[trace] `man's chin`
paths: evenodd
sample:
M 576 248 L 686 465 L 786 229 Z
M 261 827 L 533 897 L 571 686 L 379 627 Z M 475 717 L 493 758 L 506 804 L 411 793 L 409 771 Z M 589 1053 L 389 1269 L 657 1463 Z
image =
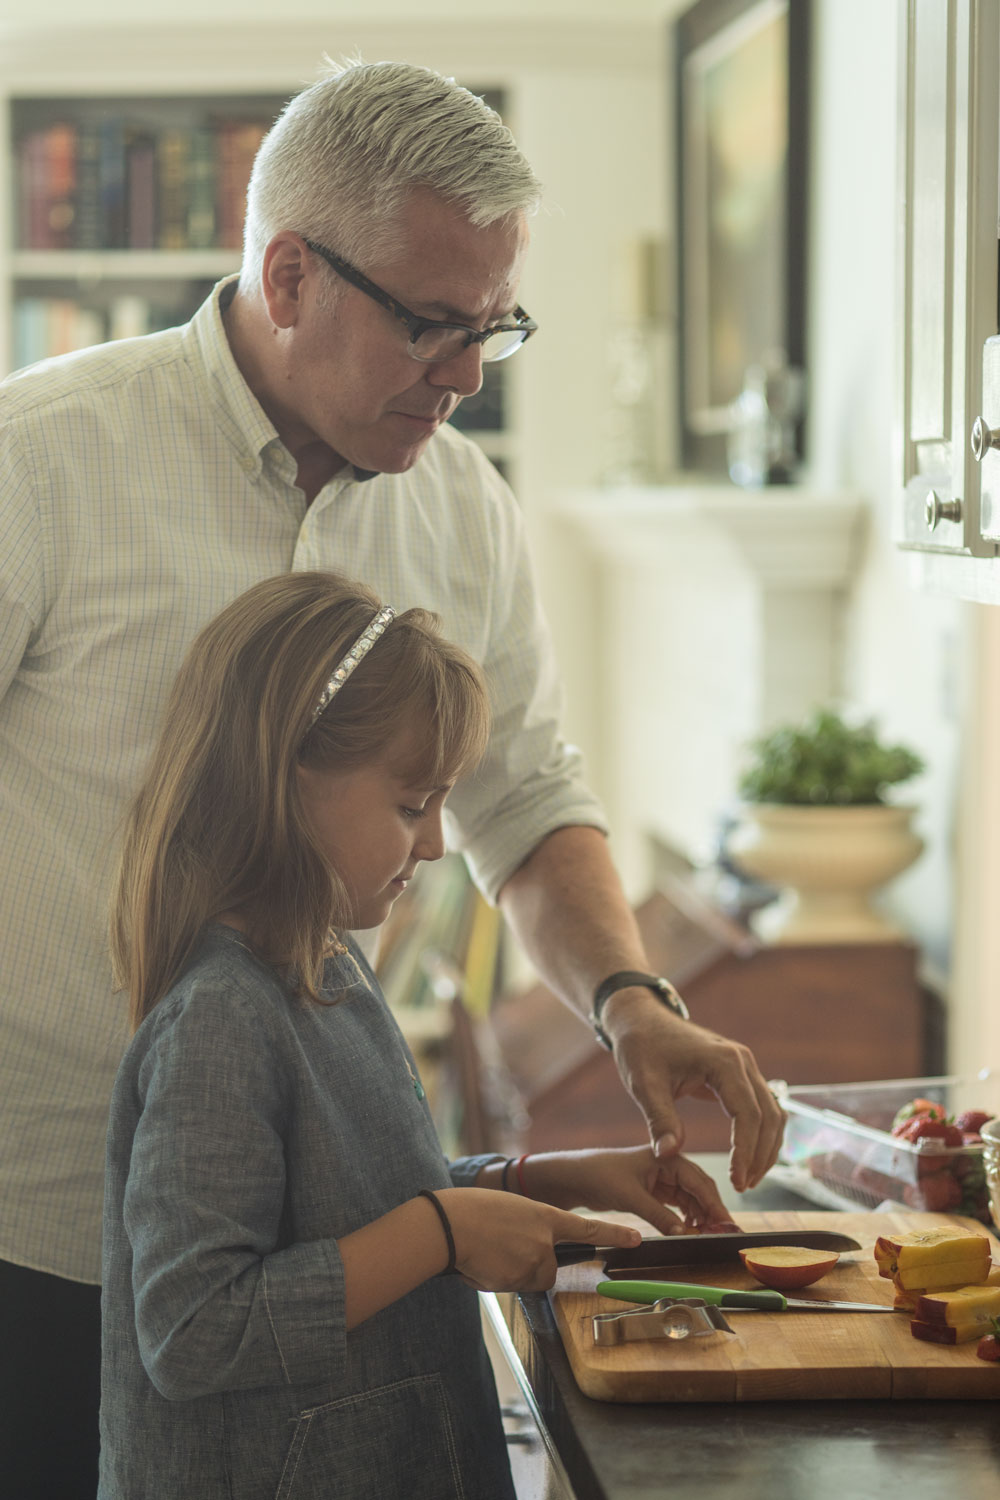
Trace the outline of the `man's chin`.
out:
M 432 433 L 417 442 L 411 443 L 404 448 L 398 445 L 387 445 L 365 451 L 359 450 L 358 456 L 352 459 L 355 469 L 376 473 L 393 474 L 404 473 L 413 467 L 423 455 L 431 439 Z

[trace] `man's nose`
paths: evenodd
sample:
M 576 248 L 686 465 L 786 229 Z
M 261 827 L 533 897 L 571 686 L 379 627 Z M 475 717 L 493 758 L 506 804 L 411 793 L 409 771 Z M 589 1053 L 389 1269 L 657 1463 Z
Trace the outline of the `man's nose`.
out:
M 474 395 L 481 389 L 483 377 L 482 368 L 482 344 L 472 343 L 450 359 L 431 366 L 428 373 L 428 379 L 432 384 L 446 386 L 462 397 Z

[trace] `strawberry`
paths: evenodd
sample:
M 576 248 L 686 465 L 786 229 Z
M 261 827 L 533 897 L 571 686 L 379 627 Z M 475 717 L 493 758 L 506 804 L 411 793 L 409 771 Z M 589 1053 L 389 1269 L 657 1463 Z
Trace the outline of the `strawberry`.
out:
M 960 1185 L 950 1173 L 940 1173 L 933 1176 L 921 1179 L 918 1186 L 906 1185 L 902 1196 L 909 1207 L 927 1212 L 950 1212 L 958 1207 L 962 1199 L 962 1191 Z
M 968 1110 L 958 1115 L 954 1123 L 964 1132 L 978 1135 L 981 1131 L 983 1125 L 993 1117 L 988 1112 L 981 1110 Z
M 1000 1361 L 1000 1320 L 993 1318 L 992 1323 L 992 1331 L 981 1338 L 978 1342 L 976 1352 L 978 1357 L 986 1361 L 995 1362 Z
M 896 1114 L 893 1121 L 892 1134 L 899 1134 L 899 1128 L 915 1117 L 923 1117 L 944 1120 L 946 1116 L 946 1112 L 942 1106 L 924 1098 L 915 1098 L 902 1107 Z
M 945 1149 L 953 1149 L 962 1146 L 962 1133 L 958 1128 L 942 1119 L 935 1119 L 925 1116 L 915 1116 L 901 1127 L 897 1132 L 898 1137 L 913 1143 L 925 1139 L 932 1139 L 940 1142 Z

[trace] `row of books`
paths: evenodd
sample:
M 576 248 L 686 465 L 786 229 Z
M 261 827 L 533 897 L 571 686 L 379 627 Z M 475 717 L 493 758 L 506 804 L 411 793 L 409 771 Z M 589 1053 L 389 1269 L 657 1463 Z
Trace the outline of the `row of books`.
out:
M 241 246 L 247 184 L 255 155 L 270 121 L 222 118 L 186 127 L 156 127 L 120 114 L 97 119 L 59 120 L 22 134 L 17 142 L 18 242 L 22 249 L 133 250 L 237 249 Z
M 14 303 L 12 337 L 12 369 L 19 369 L 43 359 L 72 352 L 98 343 L 145 334 L 184 320 L 175 309 L 138 296 L 122 295 L 111 300 L 106 308 L 80 302 L 68 297 L 21 297 Z

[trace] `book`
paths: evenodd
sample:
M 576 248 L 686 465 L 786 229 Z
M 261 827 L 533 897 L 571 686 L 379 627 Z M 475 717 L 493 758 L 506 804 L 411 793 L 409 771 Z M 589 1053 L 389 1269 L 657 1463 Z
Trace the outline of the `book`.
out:
M 170 127 L 160 132 L 156 149 L 159 191 L 159 218 L 158 247 L 162 250 L 183 250 L 188 248 L 188 168 L 190 152 L 190 133 L 187 129 Z
M 208 125 L 191 129 L 188 147 L 188 191 L 186 236 L 188 247 L 194 249 L 208 249 L 216 245 L 216 166 L 215 133 Z
M 45 226 L 44 199 L 46 168 L 45 138 L 42 130 L 27 132 L 19 141 L 17 149 L 18 222 L 19 228 L 18 242 L 23 249 L 45 249 Z
M 98 309 L 80 304 L 70 297 L 21 297 L 14 304 L 13 329 L 13 367 L 19 369 L 47 358 L 72 352 L 103 341 L 106 335 L 104 316 Z
M 104 230 L 101 203 L 100 174 L 101 140 L 97 120 L 81 119 L 77 129 L 77 162 L 76 166 L 77 186 L 74 249 L 95 250 L 102 248 L 104 243 Z
M 154 134 L 139 127 L 131 127 L 126 131 L 125 148 L 125 243 L 129 249 L 155 249 L 157 242 L 156 140 Z
M 125 202 L 126 182 L 125 159 L 125 125 L 121 116 L 104 116 L 99 123 L 98 183 L 101 227 L 101 248 L 120 249 L 126 247 L 125 224 Z
M 74 222 L 76 210 L 76 182 L 77 140 L 76 127 L 68 121 L 57 120 L 43 128 L 31 131 L 21 137 L 17 149 L 18 242 L 22 248 L 48 250 L 70 248 L 74 243 Z
M 59 249 L 71 248 L 75 238 L 74 222 L 75 216 L 77 132 L 74 124 L 67 121 L 56 121 L 48 127 L 46 134 L 47 182 L 45 197 L 45 217 L 49 248 Z
M 220 248 L 242 248 L 247 189 L 255 156 L 269 127 L 264 121 L 221 120 L 216 125 L 217 241 Z

